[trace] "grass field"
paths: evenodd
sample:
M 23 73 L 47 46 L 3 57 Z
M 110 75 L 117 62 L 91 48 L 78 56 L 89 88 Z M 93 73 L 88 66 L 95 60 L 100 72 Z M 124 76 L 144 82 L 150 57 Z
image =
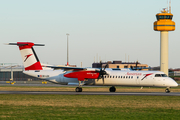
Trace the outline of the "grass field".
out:
M 123 119 L 130 119 L 137 120 L 141 119 L 154 120 L 163 120 L 167 119 L 176 120 L 180 118 L 180 96 L 117 96 L 95 95 L 27 95 L 19 94 L 21 95 L 15 94 L 0 94 L 0 120 L 5 120 L 3 119 L 12 120 L 33 120 L 35 119 L 42 120 L 40 119 L 47 120 L 61 119 L 60 120 L 68 119 L 77 120 L 75 119 L 90 120 L 98 120 L 103 119 L 107 120 L 116 119 L 116 120 Z M 63 90 L 70 91 L 74 91 L 75 87 L 27 87 L 9 86 L 3 87 L 5 86 L 0 86 L 0 91 L 65 91 Z M 164 91 L 165 88 L 145 88 L 141 89 L 138 87 L 117 87 L 117 91 L 124 92 L 134 92 L 138 91 L 142 92 L 153 91 L 155 92 Z M 84 91 L 97 91 L 107 92 L 109 87 L 83 87 Z M 172 91 L 178 92 L 180 88 L 172 88 Z
M 115 96 L 93 95 L 13 95 L 6 95 L 0 94 L 0 119 L 19 119 L 17 120 L 26 119 L 75 119 L 91 119 L 95 120 L 104 119 L 132 119 L 134 120 L 139 119 L 150 119 L 154 120 L 154 119 L 158 120 L 171 119 L 177 120 L 180 116 L 180 107 L 179 100 L 180 102 L 180 97 L 174 96 Z

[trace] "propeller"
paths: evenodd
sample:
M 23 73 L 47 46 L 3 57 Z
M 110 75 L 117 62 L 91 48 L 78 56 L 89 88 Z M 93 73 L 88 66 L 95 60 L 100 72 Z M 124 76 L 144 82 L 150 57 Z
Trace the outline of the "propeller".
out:
M 131 68 L 133 70 L 138 70 L 140 68 L 137 67 L 138 63 L 138 61 L 136 61 L 136 65 L 133 69 L 132 65 Z
M 138 61 L 136 61 L 136 65 L 135 69 L 137 70 Z
M 132 65 L 130 68 L 133 70 L 139 70 L 146 69 L 150 70 L 151 69 L 150 65 L 149 67 L 138 67 L 139 62 L 137 61 L 136 60 L 136 65 L 133 69 Z
M 108 63 L 106 65 L 103 70 L 102 64 L 103 65 L 101 61 L 100 63 L 101 67 L 99 73 L 99 78 L 97 79 L 101 79 L 102 77 L 103 84 L 104 86 L 104 75 L 107 75 L 107 72 L 105 71 L 106 67 L 107 69 Z

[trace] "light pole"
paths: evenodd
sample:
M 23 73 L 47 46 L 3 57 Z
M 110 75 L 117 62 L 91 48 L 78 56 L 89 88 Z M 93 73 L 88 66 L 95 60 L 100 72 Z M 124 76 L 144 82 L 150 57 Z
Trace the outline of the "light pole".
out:
M 69 53 L 68 48 L 68 38 L 69 34 L 67 32 L 66 36 L 67 34 L 67 67 L 69 64 L 69 62 L 68 51 Z

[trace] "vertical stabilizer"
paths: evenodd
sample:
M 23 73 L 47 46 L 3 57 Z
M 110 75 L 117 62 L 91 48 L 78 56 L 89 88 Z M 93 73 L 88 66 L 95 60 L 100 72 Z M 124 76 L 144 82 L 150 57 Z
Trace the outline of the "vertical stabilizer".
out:
M 25 70 L 42 70 L 42 67 L 40 62 L 33 48 L 33 46 L 45 46 L 41 44 L 35 44 L 31 42 L 18 42 L 16 43 L 10 43 L 7 45 L 15 45 L 19 46 L 19 48 L 23 62 Z

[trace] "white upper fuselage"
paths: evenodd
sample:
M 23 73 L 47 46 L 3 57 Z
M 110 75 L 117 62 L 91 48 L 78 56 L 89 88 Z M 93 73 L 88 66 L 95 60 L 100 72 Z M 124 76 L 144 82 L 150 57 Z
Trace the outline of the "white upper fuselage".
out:
M 105 70 L 107 73 L 107 75 L 104 75 L 104 85 L 102 79 L 89 79 L 84 81 L 84 85 L 102 85 L 121 86 L 139 86 L 144 87 L 142 86 L 147 86 L 152 87 L 150 86 L 159 87 L 176 87 L 179 85 L 171 78 L 166 76 L 163 72 L 157 71 L 133 71 L 128 69 L 126 70 L 115 70 L 108 68 Z M 66 71 L 68 72 L 61 70 L 43 70 L 35 71 L 32 70 L 28 71 L 24 71 L 24 73 L 32 76 L 47 80 L 51 82 L 62 84 L 72 84 L 70 83 L 78 84 L 79 82 L 77 78 L 70 78 L 64 77 L 64 73 L 65 74 L 73 71 Z

